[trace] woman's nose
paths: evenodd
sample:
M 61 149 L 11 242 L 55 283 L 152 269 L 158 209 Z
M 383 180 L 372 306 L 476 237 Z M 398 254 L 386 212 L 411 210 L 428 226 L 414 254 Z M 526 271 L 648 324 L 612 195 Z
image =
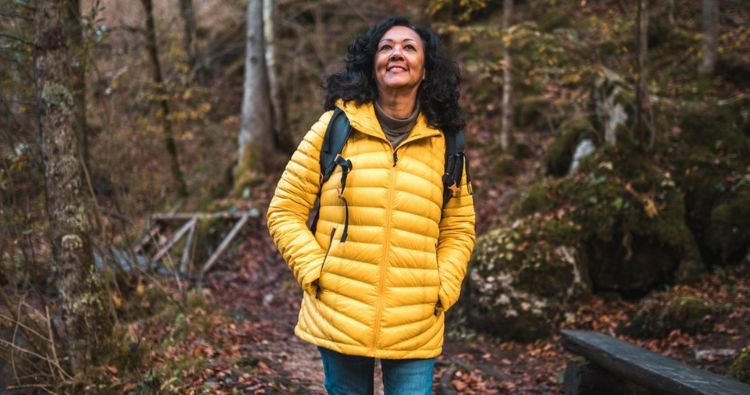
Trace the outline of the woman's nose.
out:
M 400 48 L 396 47 L 395 46 L 390 56 L 390 59 L 403 59 L 403 56 Z

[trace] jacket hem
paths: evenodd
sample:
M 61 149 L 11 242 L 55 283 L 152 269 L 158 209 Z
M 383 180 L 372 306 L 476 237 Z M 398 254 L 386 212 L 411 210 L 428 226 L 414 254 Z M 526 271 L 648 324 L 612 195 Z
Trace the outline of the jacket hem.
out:
M 403 350 L 373 349 L 369 347 L 357 345 L 343 344 L 316 337 L 310 334 L 305 332 L 297 325 L 293 333 L 302 340 L 313 345 L 329 349 L 347 355 L 369 357 L 381 359 L 426 359 L 438 357 L 442 352 L 442 346 L 434 349 Z

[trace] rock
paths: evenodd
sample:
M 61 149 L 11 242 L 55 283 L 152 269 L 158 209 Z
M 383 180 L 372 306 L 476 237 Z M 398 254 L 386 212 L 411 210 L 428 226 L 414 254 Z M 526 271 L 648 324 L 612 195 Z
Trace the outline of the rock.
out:
M 710 302 L 692 295 L 680 295 L 670 296 L 666 294 L 657 294 L 642 300 L 636 313 L 633 317 L 620 331 L 625 334 L 637 338 L 662 338 L 667 336 L 671 331 L 676 330 L 690 334 L 707 333 L 712 330 L 715 318 L 719 310 Z
M 520 99 L 516 104 L 513 111 L 514 126 L 518 128 L 527 128 L 533 130 L 549 130 L 549 123 L 547 117 L 549 116 L 551 104 L 549 99 L 543 96 L 528 96 Z
M 739 381 L 750 384 L 750 345 L 742 350 L 740 354 L 729 369 L 728 376 Z
M 576 147 L 570 167 L 567 174 L 574 174 L 578 169 L 581 159 L 582 159 L 592 154 L 595 150 L 595 146 L 592 140 L 588 139 L 583 139 Z
M 593 127 L 587 118 L 583 117 L 573 117 L 563 122 L 560 126 L 559 131 L 560 135 L 550 144 L 542 158 L 547 174 L 557 176 L 563 176 L 568 174 L 574 155 L 577 145 L 584 139 L 596 141 L 597 137 Z
M 676 187 L 670 175 L 636 154 L 606 144 L 590 156 L 582 159 L 580 173 L 557 180 L 545 180 L 532 186 L 514 210 L 512 217 L 521 218 L 533 215 L 565 217 L 577 225 L 571 231 L 578 247 L 577 252 L 585 265 L 595 292 L 615 292 L 628 297 L 644 295 L 658 285 L 691 279 L 697 274 L 700 257 L 694 238 L 685 221 L 685 211 L 681 193 Z M 549 235 L 539 235 L 543 239 Z
M 664 156 L 669 159 L 677 185 L 685 194 L 686 219 L 700 250 L 702 261 L 709 265 L 738 263 L 750 244 L 750 223 L 747 219 L 747 203 L 750 198 L 750 179 L 748 174 L 750 163 L 750 139 L 748 134 L 750 113 L 747 109 L 750 104 L 750 98 L 726 100 L 717 105 L 707 105 L 700 103 L 687 103 L 680 110 L 679 124 L 673 130 L 679 133 L 664 150 Z
M 709 248 L 718 252 L 722 263 L 735 262 L 740 261 L 747 253 L 750 246 L 750 183 L 744 185 L 734 192 L 730 192 L 724 200 L 716 204 L 711 211 L 705 242 Z
M 589 293 L 590 286 L 578 260 L 575 246 L 562 243 L 551 243 L 536 237 L 537 233 L 527 231 L 536 226 L 544 227 L 546 231 L 555 232 L 554 227 L 564 227 L 569 225 L 531 220 L 527 223 L 517 222 L 513 227 L 494 230 L 479 238 L 471 263 L 468 285 L 469 321 L 472 326 L 507 340 L 530 341 L 549 335 L 572 302 Z
M 621 133 L 629 127 L 627 125 L 632 116 L 628 114 L 634 102 L 634 90 L 632 86 L 625 82 L 623 78 L 610 69 L 603 68 L 600 76 L 596 81 L 593 95 L 596 118 L 601 125 L 604 132 L 604 141 L 611 145 L 616 145 Z

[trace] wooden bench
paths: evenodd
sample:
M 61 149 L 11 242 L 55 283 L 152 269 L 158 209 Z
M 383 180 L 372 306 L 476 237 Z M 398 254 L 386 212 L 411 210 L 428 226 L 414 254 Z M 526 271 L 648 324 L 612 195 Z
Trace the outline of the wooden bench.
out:
M 565 372 L 564 385 L 566 395 L 585 395 L 594 394 L 619 395 L 650 394 L 701 395 L 750 395 L 750 385 L 745 384 L 701 369 L 694 368 L 672 359 L 597 332 L 570 330 L 562 330 L 561 342 L 564 348 L 586 359 L 569 361 Z

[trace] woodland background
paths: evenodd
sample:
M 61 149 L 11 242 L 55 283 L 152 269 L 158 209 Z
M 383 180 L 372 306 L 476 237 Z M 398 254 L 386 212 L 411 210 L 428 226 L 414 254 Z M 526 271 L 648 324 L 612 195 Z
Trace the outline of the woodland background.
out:
M 359 2 L 351 0 L 139 0 L 1 0 L 0 11 L 0 393 L 322 393 L 322 368 L 316 350 L 291 336 L 301 293 L 268 237 L 263 213 L 284 165 L 299 140 L 322 112 L 322 77 L 341 68 L 349 41 L 384 16 L 402 15 L 437 32 L 463 72 L 462 97 L 478 222 L 478 241 L 459 306 L 450 312 L 445 349 L 436 369 L 435 390 L 444 393 L 562 393 L 562 373 L 570 356 L 559 345 L 559 328 L 590 329 L 610 334 L 691 364 L 750 383 L 750 45 L 750 3 L 742 0 L 438 0 Z

